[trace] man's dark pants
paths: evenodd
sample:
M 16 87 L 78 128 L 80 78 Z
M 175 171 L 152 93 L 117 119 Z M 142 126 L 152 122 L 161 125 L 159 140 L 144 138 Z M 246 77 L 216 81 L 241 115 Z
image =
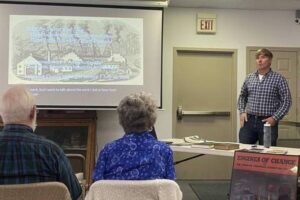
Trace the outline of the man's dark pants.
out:
M 264 133 L 263 132 L 264 122 L 261 121 L 266 118 L 268 117 L 257 116 L 248 114 L 247 113 L 248 121 L 244 123 L 244 126 L 240 129 L 239 134 L 239 141 L 240 143 L 249 144 L 256 144 L 258 140 L 259 144 L 259 145 L 263 145 L 263 137 Z M 278 122 L 275 126 L 271 126 L 271 146 L 275 146 L 277 145 L 278 131 Z

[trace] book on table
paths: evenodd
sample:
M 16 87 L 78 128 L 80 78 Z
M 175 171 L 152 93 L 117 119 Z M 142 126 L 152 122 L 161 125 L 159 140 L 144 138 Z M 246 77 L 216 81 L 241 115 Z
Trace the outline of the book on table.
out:
M 198 136 L 198 135 L 195 135 L 191 136 L 185 137 L 182 139 L 176 138 L 164 139 L 160 140 L 160 141 L 176 146 L 190 146 L 193 148 L 207 148 L 223 150 L 230 150 L 239 149 L 239 143 L 229 142 L 219 142 L 203 139 Z
M 192 147 L 210 148 L 212 148 L 222 150 L 230 150 L 239 149 L 239 145 L 238 143 L 230 142 L 220 142 L 212 141 L 204 139 L 201 139 L 199 136 L 195 135 L 193 136 L 185 137 L 184 139 L 185 141 L 193 144 Z

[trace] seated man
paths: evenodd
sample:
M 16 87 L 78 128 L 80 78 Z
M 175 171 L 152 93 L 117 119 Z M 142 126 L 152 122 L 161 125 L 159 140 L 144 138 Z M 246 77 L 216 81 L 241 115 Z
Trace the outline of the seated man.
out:
M 3 131 L 0 134 L 0 184 L 20 184 L 41 182 L 56 181 L 64 183 L 69 189 L 72 199 L 77 199 L 80 195 L 82 191 L 79 182 L 74 174 L 70 164 L 63 151 L 60 147 L 53 142 L 33 133 L 36 126 L 36 106 L 34 97 L 25 87 L 19 86 L 14 86 L 6 91 L 3 95 L 0 101 L 0 112 L 4 125 Z
M 175 172 L 173 164 L 173 153 L 169 146 L 159 141 L 150 133 L 156 120 L 156 105 L 149 95 L 142 93 L 126 96 L 120 103 L 117 109 L 119 117 L 119 121 L 125 132 L 123 137 L 106 145 L 100 153 L 93 176 L 93 180 L 95 181 L 103 179 L 128 180 L 140 180 L 163 179 L 175 179 Z

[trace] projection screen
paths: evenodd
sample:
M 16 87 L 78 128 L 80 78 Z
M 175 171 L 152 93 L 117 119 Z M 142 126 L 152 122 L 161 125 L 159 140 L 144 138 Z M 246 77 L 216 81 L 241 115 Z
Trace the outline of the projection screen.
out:
M 10 4 L 0 3 L 0 22 L 1 26 L 0 39 L 0 93 L 15 84 L 24 84 L 37 96 L 38 107 L 43 108 L 95 108 L 116 107 L 121 99 L 128 94 L 143 91 L 151 93 L 156 101 L 161 108 L 162 52 L 162 30 L 163 10 L 159 8 L 143 8 L 102 7 L 88 6 L 64 5 Z

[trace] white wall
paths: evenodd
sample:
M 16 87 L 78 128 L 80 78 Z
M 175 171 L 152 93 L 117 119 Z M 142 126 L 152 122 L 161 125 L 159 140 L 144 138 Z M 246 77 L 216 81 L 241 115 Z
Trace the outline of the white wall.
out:
M 172 136 L 172 85 L 173 63 L 173 47 L 218 48 L 237 49 L 238 53 L 237 68 L 237 88 L 238 94 L 246 74 L 246 46 L 253 46 L 278 47 L 300 47 L 300 25 L 294 22 L 295 11 L 279 11 L 257 10 L 214 9 L 170 8 L 165 9 L 164 17 L 163 56 L 163 110 L 158 111 L 158 119 L 156 124 L 156 128 L 159 138 L 167 138 Z M 115 111 L 98 111 L 97 142 L 99 149 L 104 144 L 123 135 L 122 129 L 118 124 L 117 116 Z M 214 35 L 204 35 L 196 33 L 196 15 L 201 12 L 206 13 L 213 13 L 217 14 L 217 33 Z

